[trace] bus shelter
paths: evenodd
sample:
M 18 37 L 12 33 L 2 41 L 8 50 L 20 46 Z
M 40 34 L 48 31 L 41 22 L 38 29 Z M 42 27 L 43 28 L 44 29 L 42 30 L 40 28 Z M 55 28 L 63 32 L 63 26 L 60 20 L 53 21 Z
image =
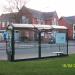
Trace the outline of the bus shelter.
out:
M 9 61 L 24 60 L 37 59 L 49 57 L 65 56 L 69 55 L 68 54 L 68 43 L 67 34 L 68 36 L 67 32 L 67 28 L 64 26 L 51 25 L 47 25 L 31 24 L 10 24 L 12 25 L 8 25 L 7 30 L 8 35 L 8 39 L 6 41 L 7 48 L 6 49 L 7 54 L 8 58 Z

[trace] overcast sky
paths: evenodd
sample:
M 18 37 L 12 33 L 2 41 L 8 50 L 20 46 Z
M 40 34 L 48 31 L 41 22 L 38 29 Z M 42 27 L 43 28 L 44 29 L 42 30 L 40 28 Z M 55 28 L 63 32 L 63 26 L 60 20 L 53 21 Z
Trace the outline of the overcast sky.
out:
M 59 17 L 62 16 L 73 16 L 74 15 L 75 17 L 75 0 L 30 0 L 30 2 L 28 2 L 26 6 L 30 8 L 42 11 L 51 12 L 52 11 L 56 11 Z M 3 5 L 7 4 L 6 3 L 6 0 L 1 0 L 0 3 L 0 13 L 2 13 L 2 9 Z

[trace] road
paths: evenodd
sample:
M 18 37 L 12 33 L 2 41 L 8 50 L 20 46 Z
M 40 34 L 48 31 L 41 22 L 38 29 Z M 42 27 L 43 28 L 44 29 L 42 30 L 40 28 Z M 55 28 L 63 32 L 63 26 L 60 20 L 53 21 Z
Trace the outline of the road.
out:
M 33 58 L 38 57 L 38 44 L 36 43 L 29 43 L 31 44 L 27 43 L 29 44 L 25 43 L 27 44 L 23 43 L 16 43 L 15 48 L 16 46 L 15 51 L 15 59 L 20 59 L 29 58 Z M 59 51 L 59 50 L 64 52 L 66 55 L 66 51 L 67 47 L 66 49 L 66 44 L 61 46 L 60 48 L 60 45 L 50 44 L 42 44 L 41 47 L 42 45 L 41 52 L 42 54 L 41 55 L 42 57 L 49 56 L 54 56 L 56 55 L 52 53 L 58 51 Z M 4 43 L 0 43 L 0 60 L 7 60 L 6 48 L 6 44 Z M 69 44 L 68 48 L 69 54 L 71 54 L 75 53 L 75 41 L 69 41 L 69 43 L 67 44 Z

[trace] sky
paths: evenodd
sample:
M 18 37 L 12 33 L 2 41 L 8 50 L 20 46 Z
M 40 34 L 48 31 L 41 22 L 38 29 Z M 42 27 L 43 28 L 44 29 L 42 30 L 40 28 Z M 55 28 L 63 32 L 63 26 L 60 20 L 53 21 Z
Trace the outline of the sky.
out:
M 25 5 L 29 8 L 35 9 L 40 11 L 49 12 L 56 11 L 59 17 L 64 16 L 75 16 L 75 0 L 31 0 Z M 3 5 L 6 5 L 7 4 L 7 0 L 1 0 L 0 3 L 0 14 L 4 13 L 3 12 L 3 8 L 2 10 Z

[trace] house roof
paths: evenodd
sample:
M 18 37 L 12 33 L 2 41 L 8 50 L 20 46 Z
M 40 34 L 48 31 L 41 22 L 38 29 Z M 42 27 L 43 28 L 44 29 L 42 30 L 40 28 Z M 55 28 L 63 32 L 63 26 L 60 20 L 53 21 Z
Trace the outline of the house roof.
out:
M 24 6 L 23 6 L 20 11 L 23 11 L 24 13 L 24 10 L 30 12 L 34 18 L 36 18 L 46 20 L 50 19 L 55 16 L 57 16 L 57 15 L 56 11 L 50 12 L 43 12 L 36 10 L 28 8 Z M 0 20 L 4 20 L 2 21 L 6 20 L 4 21 L 8 20 L 12 20 L 9 18 L 11 18 L 19 12 L 15 12 L 17 13 L 11 13 L 3 14 L 0 16 Z
M 12 16 L 13 18 L 15 14 L 16 16 L 17 12 L 13 13 L 2 14 L 0 17 L 1 22 L 2 20 L 5 21 L 11 21 L 12 20 Z
M 33 17 L 37 18 L 41 18 L 42 20 L 42 13 L 39 11 L 32 9 L 28 8 L 28 10 L 32 15 Z
M 43 12 L 36 10 L 28 8 L 29 12 L 31 12 L 31 13 L 35 18 L 39 18 L 45 20 L 50 19 L 55 16 L 57 16 L 57 15 L 56 11 L 50 12 Z
M 42 17 L 46 20 L 51 18 L 55 16 L 57 16 L 57 15 L 56 11 L 52 11 L 54 12 L 44 12 L 42 13 Z
M 64 17 L 67 21 L 69 24 L 75 24 L 75 16 L 71 16 L 67 17 Z
M 30 11 L 31 13 L 35 18 L 39 18 L 45 20 L 50 19 L 55 16 L 57 15 L 56 11 L 50 12 L 41 12 L 33 9 L 27 8 L 29 9 L 29 13 Z

